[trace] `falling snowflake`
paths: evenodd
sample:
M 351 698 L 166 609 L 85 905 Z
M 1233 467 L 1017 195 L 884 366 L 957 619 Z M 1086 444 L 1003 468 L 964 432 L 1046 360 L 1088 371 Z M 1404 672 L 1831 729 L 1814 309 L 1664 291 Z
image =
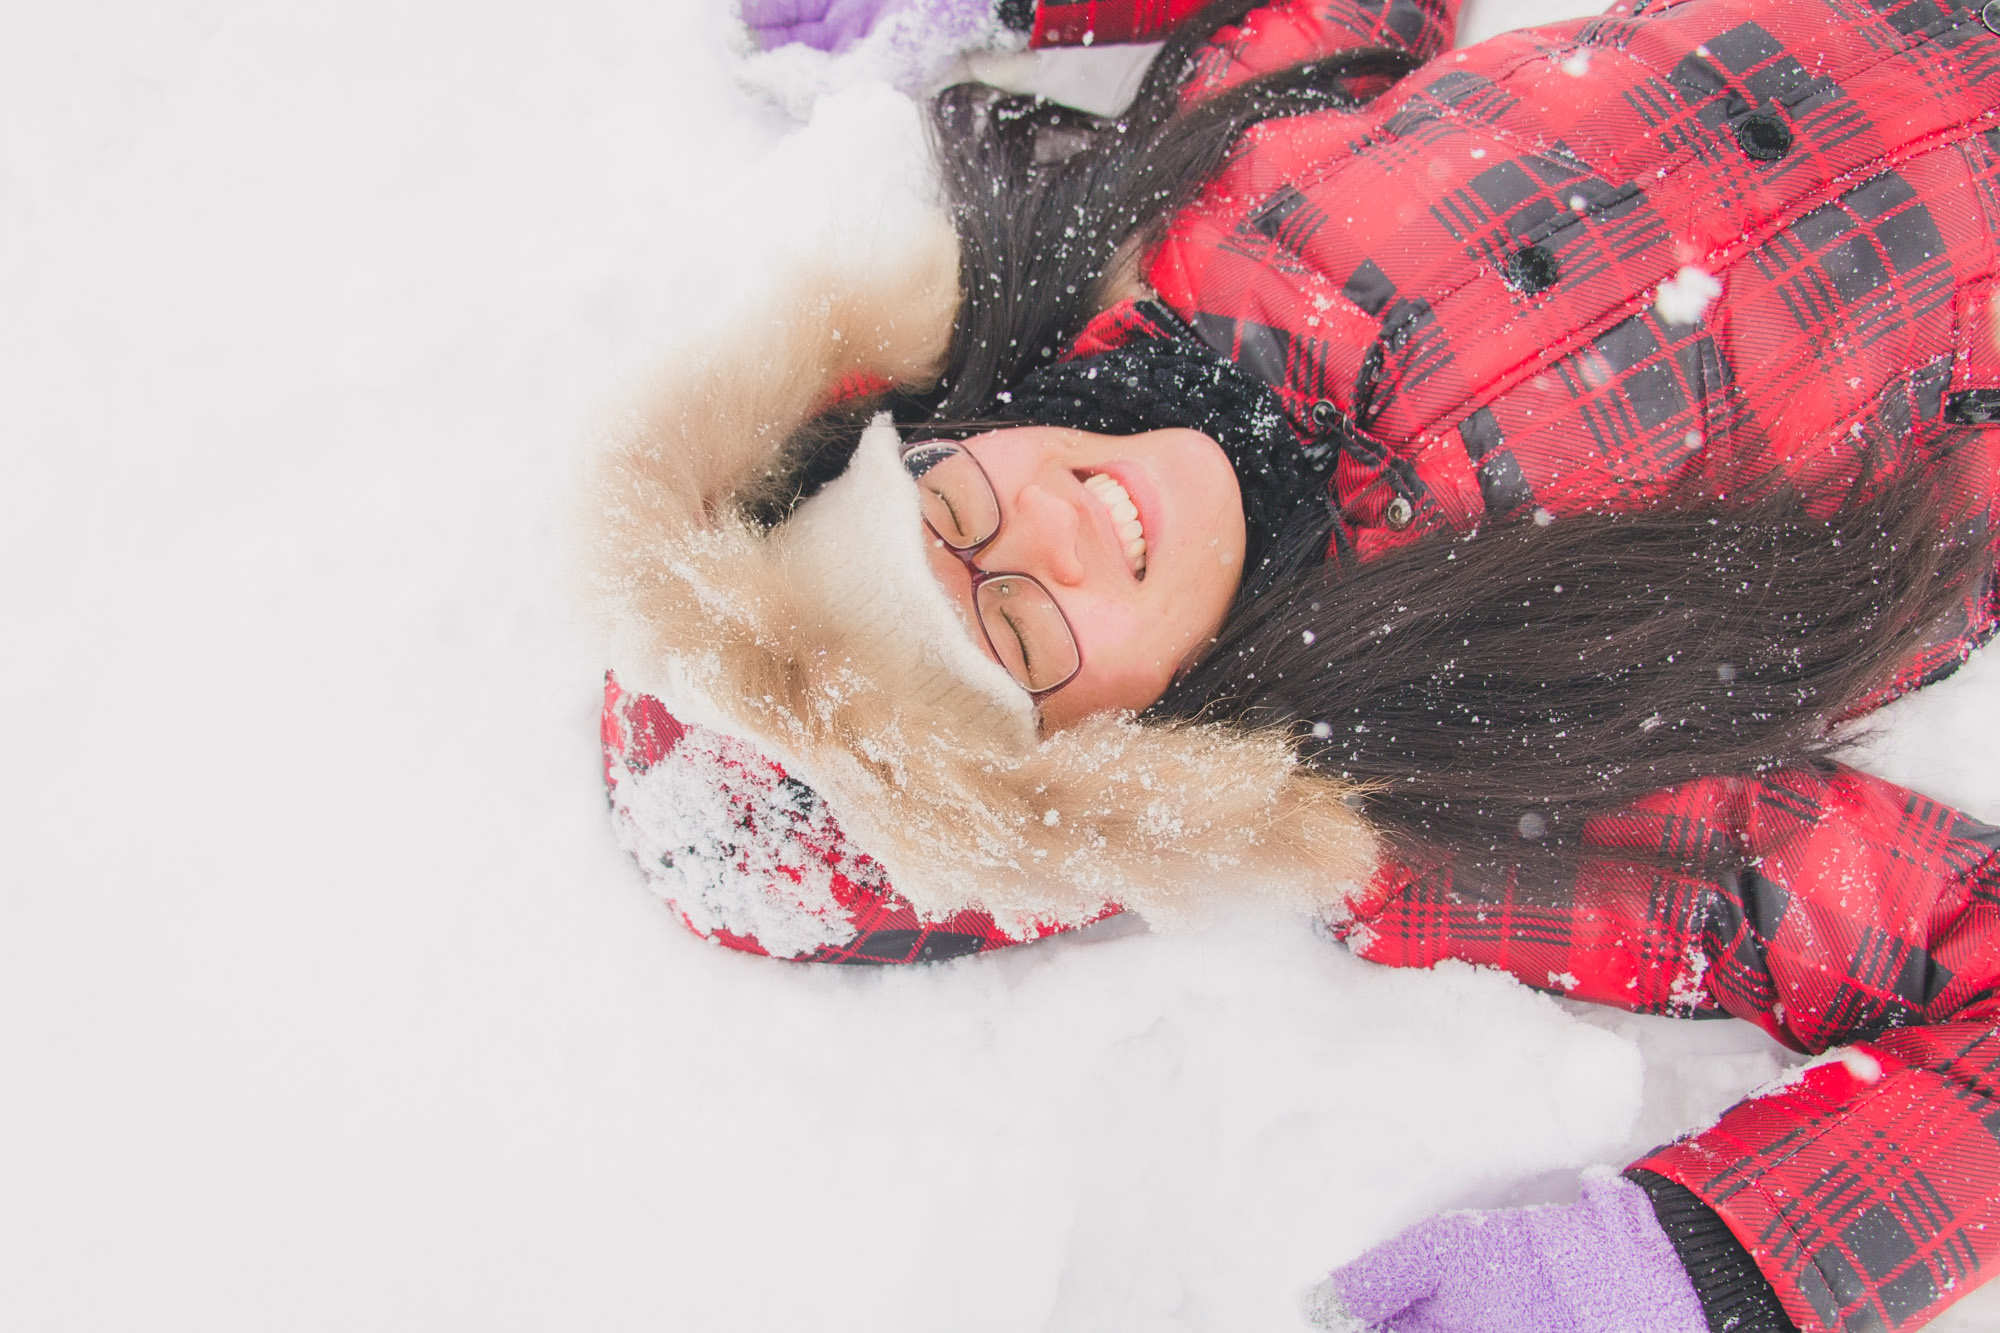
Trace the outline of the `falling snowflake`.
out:
M 1871 1086 L 1880 1081 L 1883 1075 L 1881 1064 L 1874 1056 L 1858 1048 L 1848 1048 L 1838 1059 L 1849 1074 L 1865 1085 Z

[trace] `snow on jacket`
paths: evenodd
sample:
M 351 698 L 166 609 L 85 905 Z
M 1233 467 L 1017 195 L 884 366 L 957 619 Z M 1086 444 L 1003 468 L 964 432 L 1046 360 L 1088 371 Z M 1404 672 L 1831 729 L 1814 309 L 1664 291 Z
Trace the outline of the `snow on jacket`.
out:
M 1864 449 L 1896 466 L 1948 471 L 1970 517 L 1991 520 L 2000 497 L 2000 349 L 1995 346 L 1995 218 L 2000 216 L 2000 41 L 1973 12 L 1934 0 L 1693 0 L 1528 32 L 1447 54 L 1456 5 L 1399 0 L 1280 1 L 1221 35 L 1202 60 L 1192 95 L 1323 52 L 1376 43 L 1435 58 L 1360 113 L 1330 112 L 1260 125 L 1150 259 L 1145 276 L 1160 298 L 1216 348 L 1274 386 L 1305 447 L 1344 423 L 1355 436 L 1330 478 L 1343 548 L 1363 557 L 1441 528 L 1646 503 L 1693 479 L 1722 492 L 1774 472 L 1821 501 L 1842 494 Z M 1452 957 L 1507 969 L 1531 985 L 1642 1012 L 1745 1017 L 1800 1051 L 1852 1050 L 1635 1164 L 1636 1177 L 1686 1191 L 1739 1242 L 1799 1328 L 1911 1328 L 2000 1266 L 1999 832 L 1867 775 L 1839 768 L 1692 782 L 1592 827 L 1597 842 L 1671 853 L 1727 847 L 1749 868 L 1718 879 L 1602 868 L 1538 904 L 1460 901 L 1445 876 L 1385 865 L 1339 927 L 1362 957 L 1413 967 Z M 903 962 L 952 957 L 1051 933 L 1093 913 L 999 925 L 968 884 L 964 907 L 918 911 L 815 793 L 754 743 L 682 720 L 611 679 L 604 714 L 606 773 L 624 839 L 692 927 L 732 947 L 818 961 Z M 1153 36 L 1195 6 L 1112 0 L 1038 10 L 1037 43 Z M 1890 690 L 1933 679 L 1992 632 L 1999 608 L 1988 588 Z M 1143 309 L 1121 304 L 1089 326 L 1075 350 L 1086 354 L 1147 333 Z

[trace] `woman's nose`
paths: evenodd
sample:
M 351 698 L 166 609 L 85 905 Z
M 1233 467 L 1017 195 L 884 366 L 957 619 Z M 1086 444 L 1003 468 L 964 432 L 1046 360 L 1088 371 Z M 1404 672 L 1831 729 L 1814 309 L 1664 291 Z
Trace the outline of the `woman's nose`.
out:
M 1017 493 L 1014 511 L 1003 520 L 1002 535 L 1008 566 L 1056 585 L 1075 586 L 1085 581 L 1085 566 L 1078 548 L 1082 521 L 1078 506 L 1082 495 L 1072 501 L 1040 483 L 1032 483 Z M 998 563 L 982 560 L 981 564 L 998 570 Z

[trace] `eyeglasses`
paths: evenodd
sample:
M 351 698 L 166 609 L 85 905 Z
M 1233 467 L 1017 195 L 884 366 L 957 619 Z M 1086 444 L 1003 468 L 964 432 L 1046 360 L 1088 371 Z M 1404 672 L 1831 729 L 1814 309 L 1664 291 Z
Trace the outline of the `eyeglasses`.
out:
M 971 578 L 973 602 L 981 630 L 998 660 L 1036 701 L 1064 686 L 1079 673 L 1083 661 L 1074 633 L 1048 590 L 1031 575 L 982 571 L 974 558 L 998 536 L 1002 515 L 996 492 L 980 463 L 958 443 L 935 439 L 910 446 L 902 453 L 903 464 L 918 484 L 925 525 L 938 540 L 964 563 Z

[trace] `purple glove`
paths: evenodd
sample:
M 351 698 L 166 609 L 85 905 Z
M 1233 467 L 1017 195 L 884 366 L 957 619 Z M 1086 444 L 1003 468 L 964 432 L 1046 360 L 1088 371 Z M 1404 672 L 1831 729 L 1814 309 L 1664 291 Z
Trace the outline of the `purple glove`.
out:
M 825 52 L 841 52 L 872 32 L 887 17 L 914 6 L 919 0 L 740 0 L 740 17 L 765 50 L 797 42 Z M 956 32 L 960 27 L 977 26 L 992 15 L 993 0 L 938 0 L 927 5 L 927 20 Z
M 1586 1178 L 1579 1200 L 1573 1205 L 1443 1214 L 1424 1220 L 1336 1271 L 1314 1292 L 1310 1313 L 1323 1327 L 1355 1333 L 1363 1329 L 1402 1333 L 1707 1333 L 1708 1326 L 1696 1294 L 1643 1189 L 1617 1176 Z
M 843 50 L 868 33 L 880 19 L 908 4 L 910 0 L 740 0 L 740 17 L 765 50 L 797 42 L 828 53 Z

